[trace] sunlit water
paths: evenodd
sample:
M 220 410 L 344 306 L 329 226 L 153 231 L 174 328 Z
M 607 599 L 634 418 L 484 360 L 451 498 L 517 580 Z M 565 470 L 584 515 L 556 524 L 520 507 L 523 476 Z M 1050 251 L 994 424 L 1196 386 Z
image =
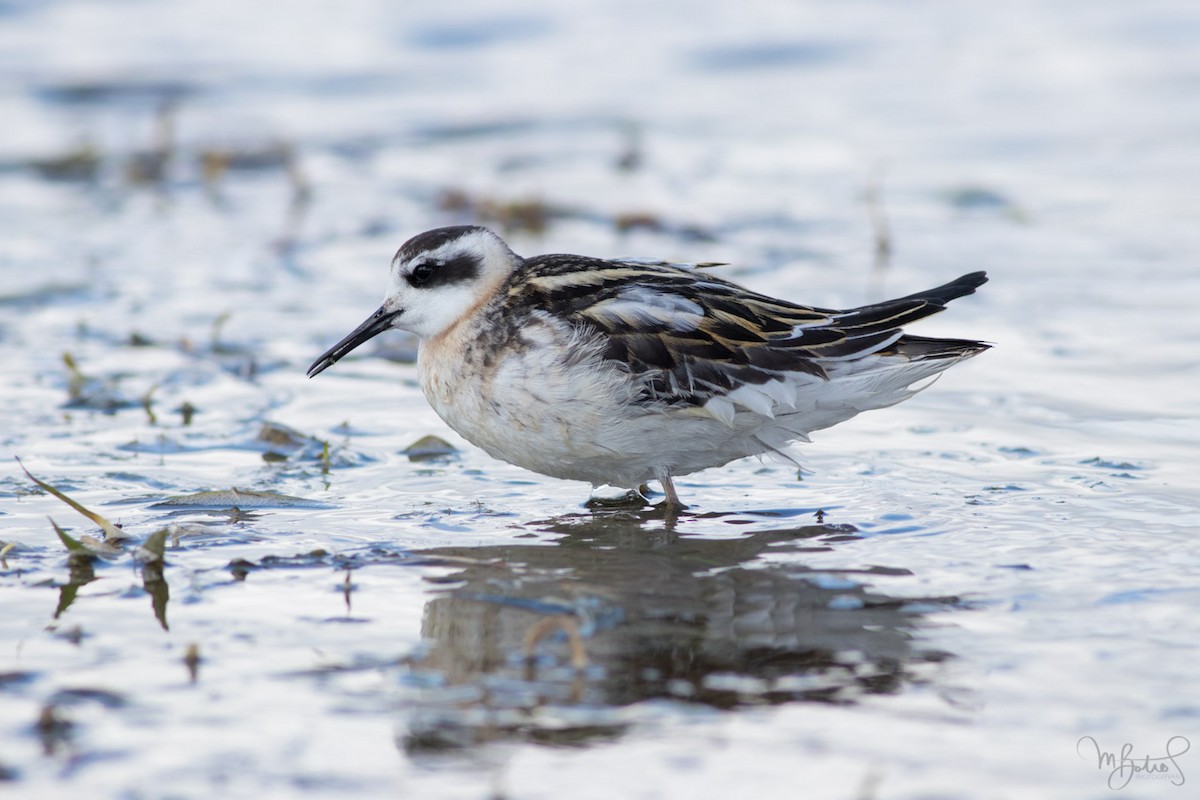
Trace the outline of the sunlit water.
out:
M 1194 191 L 1200 172 L 1200 11 L 1188 3 L 742 4 L 408 4 L 0 3 L 0 342 L 4 356 L 0 502 L 0 782 L 24 796 L 815 797 L 1103 797 L 1192 797 L 1199 782 L 1200 426 L 1200 239 Z M 731 262 L 721 273 L 761 290 L 821 306 L 856 305 L 987 268 L 993 281 L 920 329 L 997 344 L 908 403 L 818 434 L 804 471 L 749 459 L 678 480 L 689 514 L 585 509 L 588 486 L 545 479 L 492 460 L 451 434 L 419 396 L 410 341 L 395 333 L 310 382 L 304 368 L 378 305 L 390 253 L 425 227 L 476 220 L 504 229 L 514 249 Z M 99 529 L 28 479 L 11 460 L 124 528 L 132 542 L 91 564 L 69 557 L 47 517 L 78 539 Z M 1165 774 L 1131 776 L 1097 763 L 1127 742 L 1136 757 L 1176 755 Z M 871 207 L 886 218 L 893 256 L 877 265 Z M 433 433 L 457 451 L 411 458 L 404 449 Z M 137 546 L 167 527 L 162 575 Z M 234 489 L 206 506 L 170 498 Z M 303 499 L 271 504 L 245 491 Z

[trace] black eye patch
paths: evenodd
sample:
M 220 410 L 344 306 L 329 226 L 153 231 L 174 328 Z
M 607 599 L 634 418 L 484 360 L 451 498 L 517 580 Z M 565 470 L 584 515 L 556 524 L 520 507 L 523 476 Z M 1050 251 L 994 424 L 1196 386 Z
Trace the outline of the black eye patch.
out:
M 425 261 L 416 265 L 406 277 L 409 284 L 414 287 L 426 288 L 470 282 L 478 277 L 480 272 L 480 263 L 475 255 L 460 255 L 446 261 Z

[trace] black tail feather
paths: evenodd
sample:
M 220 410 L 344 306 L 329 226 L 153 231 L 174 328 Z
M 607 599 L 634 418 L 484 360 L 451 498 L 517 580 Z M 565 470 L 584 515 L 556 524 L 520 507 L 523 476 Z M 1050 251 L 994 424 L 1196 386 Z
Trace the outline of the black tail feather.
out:
M 950 300 L 974 293 L 975 289 L 987 281 L 986 273 L 981 271 L 968 274 L 941 286 L 895 299 L 850 309 L 837 315 L 838 328 L 859 333 L 898 329 L 911 323 L 942 311 Z
M 899 355 L 914 360 L 961 358 L 971 356 L 989 349 L 991 345 L 981 341 L 958 339 L 923 337 L 907 334 L 879 353 L 883 355 Z
M 978 271 L 966 274 L 952 281 L 937 287 L 885 302 L 876 305 L 886 305 L 914 301 L 925 301 L 943 306 L 952 300 L 974 293 L 976 289 L 989 281 L 985 271 Z

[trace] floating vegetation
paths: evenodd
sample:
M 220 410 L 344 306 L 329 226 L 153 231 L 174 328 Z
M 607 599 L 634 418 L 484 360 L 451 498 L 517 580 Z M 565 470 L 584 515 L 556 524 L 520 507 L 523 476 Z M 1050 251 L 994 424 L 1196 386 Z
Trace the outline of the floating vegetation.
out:
M 68 581 L 60 587 L 58 603 L 53 615 L 54 619 L 58 619 L 75 601 L 79 588 L 96 580 L 94 564 L 98 554 L 81 540 L 77 540 L 67 534 L 51 519 L 51 525 L 68 551 Z
M 269 463 L 288 463 L 315 462 L 319 464 L 324 475 L 334 466 L 352 466 L 360 463 L 366 458 L 343 447 L 333 448 L 329 442 L 303 433 L 283 424 L 267 420 L 263 422 L 253 440 L 245 445 L 248 449 L 262 450 L 262 459 Z
M 206 193 L 213 204 L 224 208 L 227 204 L 222 188 L 225 177 L 231 172 L 245 172 L 280 171 L 286 179 L 291 192 L 282 232 L 273 245 L 276 252 L 285 253 L 294 248 L 312 198 L 313 188 L 303 171 L 292 147 L 284 142 L 271 142 L 260 146 L 208 148 L 201 150 L 198 155 L 200 173 Z
M 202 661 L 200 653 L 200 648 L 197 643 L 193 642 L 187 645 L 184 656 L 182 660 L 188 672 L 190 682 L 194 684 L 198 681 L 199 667 Z
M 149 149 L 136 151 L 129 156 L 125 165 L 124 174 L 127 183 L 134 186 L 149 186 L 162 187 L 167 179 L 169 165 L 174 155 L 174 123 L 178 104 L 171 99 L 160 104 L 157 114 L 155 140 L 154 145 Z
M 156 415 L 153 410 L 153 402 L 152 398 L 153 394 L 158 388 L 159 384 L 155 383 L 144 393 L 140 399 L 141 404 L 147 416 L 150 425 L 157 425 L 158 420 Z
M 245 490 L 234 487 L 229 489 L 204 491 L 172 497 L 157 503 L 152 507 L 159 508 L 183 507 L 205 509 L 255 509 L 278 508 L 332 508 L 331 504 L 320 501 L 286 495 L 273 492 Z
M 322 474 L 326 475 L 330 472 L 331 466 L 331 449 L 328 441 L 322 441 L 322 450 L 320 460 Z
M 34 727 L 40 740 L 44 756 L 53 756 L 70 747 L 75 725 L 61 713 L 57 705 L 47 703 L 40 711 Z
M 198 410 L 192 403 L 185 401 L 173 411 L 180 414 L 182 425 L 186 427 L 191 425 L 194 417 Z
M 87 534 L 77 539 L 69 534 L 51 518 L 50 523 L 68 553 L 68 581 L 60 587 L 59 602 L 53 615 L 56 620 L 75 602 L 79 588 L 96 580 L 94 565 L 97 558 L 114 559 L 124 554 L 124 550 L 119 543 L 131 535 L 103 517 L 91 511 L 49 484 L 35 477 L 21 464 L 22 469 L 38 486 L 64 502 L 101 527 L 106 537 L 103 541 Z M 162 572 L 164 547 L 168 531 L 164 529 L 150 535 L 134 555 L 135 560 L 142 564 L 143 584 L 152 597 L 155 616 L 166 630 L 165 616 L 168 591 Z
M 233 171 L 253 171 L 276 170 L 287 168 L 293 161 L 293 152 L 289 146 L 280 142 L 275 142 L 257 147 L 229 148 L 211 148 L 203 150 L 198 154 L 205 182 L 216 183 L 227 173 Z
M 240 354 L 244 352 L 244 348 L 234 345 L 227 344 L 222 341 L 222 333 L 225 326 L 232 317 L 232 312 L 226 311 L 216 316 L 213 321 L 210 332 L 210 351 L 215 354 Z
M 624 234 L 640 230 L 669 235 L 684 241 L 695 242 L 715 242 L 718 238 L 715 232 L 700 225 L 680 223 L 669 221 L 656 214 L 637 211 L 618 213 L 613 221 L 614 228 L 620 233 Z
M 448 442 L 436 435 L 426 435 L 411 444 L 402 451 L 412 461 L 421 461 L 442 460 L 457 454 L 458 450 Z
M 92 182 L 97 179 L 101 165 L 101 158 L 95 147 L 89 144 L 85 144 L 60 155 L 30 160 L 29 164 L 39 176 L 47 180 L 63 182 Z
M 164 561 L 166 541 L 169 533 L 168 529 L 164 528 L 150 534 L 134 554 L 135 559 L 144 565 L 150 565 L 157 564 L 160 568 Z
M 65 351 L 61 359 L 68 372 L 68 400 L 64 407 L 96 410 L 108 413 L 113 413 L 118 410 L 134 407 L 141 404 L 124 396 L 117 387 L 117 378 L 99 378 L 87 375 L 81 371 L 73 355 Z
M 78 539 L 73 538 L 62 529 L 51 517 L 50 523 L 72 559 L 85 559 L 90 563 L 96 556 L 115 556 L 120 554 L 124 551 L 114 543 L 99 540 L 94 537 L 85 535 Z
M 498 200 L 493 198 L 473 196 L 461 189 L 446 189 L 437 197 L 437 205 L 441 210 L 458 214 L 468 214 L 480 223 L 499 226 L 507 233 L 529 233 L 537 235 L 544 232 L 552 220 L 578 216 L 573 210 L 551 205 L 540 199 L 530 198 L 511 200 Z
M 21 468 L 37 485 L 69 505 L 102 528 L 107 536 L 103 541 L 87 535 L 75 539 L 52 519 L 48 520 L 67 551 L 69 578 L 60 588 L 60 596 L 53 618 L 58 619 L 75 601 L 79 588 L 96 580 L 94 565 L 97 558 L 114 559 L 127 553 L 118 542 L 131 536 L 101 516 L 91 511 L 48 484 L 33 476 L 22 464 Z M 151 596 L 153 613 L 163 629 L 167 631 L 166 611 L 169 598 L 169 588 L 163 573 L 166 541 L 172 533 L 171 528 L 162 528 L 148 536 L 133 554 L 133 559 L 140 566 L 144 590 Z
M 37 478 L 29 472 L 18 457 L 17 462 L 28 477 L 38 486 L 62 501 L 99 526 L 104 533 L 107 541 L 114 542 L 126 538 L 131 535 L 123 531 L 119 526 L 115 525 L 102 516 L 88 509 L 51 485 Z
M 615 231 L 623 234 L 641 230 L 670 235 L 685 241 L 700 242 L 714 242 L 719 238 L 715 232 L 701 225 L 671 221 L 655 213 L 643 211 L 628 211 L 610 215 L 551 203 L 538 198 L 501 199 L 473 195 L 462 189 L 448 187 L 438 195 L 437 204 L 441 210 L 458 215 L 466 215 L 479 224 L 501 227 L 505 233 L 544 234 L 551 223 L 562 220 L 581 220 L 610 224 Z
M 292 428 L 281 424 L 267 421 L 263 423 L 256 436 L 257 440 L 266 444 L 274 450 L 294 451 L 308 444 L 309 438 Z

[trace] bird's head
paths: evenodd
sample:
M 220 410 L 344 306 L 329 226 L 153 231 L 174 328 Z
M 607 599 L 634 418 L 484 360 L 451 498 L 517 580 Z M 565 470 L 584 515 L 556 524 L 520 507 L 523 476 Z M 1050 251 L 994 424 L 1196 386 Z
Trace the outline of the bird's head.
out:
M 391 263 L 389 284 L 383 304 L 358 327 L 315 361 L 307 372 L 312 378 L 373 337 L 392 328 L 410 331 L 423 339 L 435 337 L 463 318 L 508 277 L 521 261 L 496 234 L 486 228 L 475 226 L 457 226 L 430 230 L 413 237 L 398 250 Z

